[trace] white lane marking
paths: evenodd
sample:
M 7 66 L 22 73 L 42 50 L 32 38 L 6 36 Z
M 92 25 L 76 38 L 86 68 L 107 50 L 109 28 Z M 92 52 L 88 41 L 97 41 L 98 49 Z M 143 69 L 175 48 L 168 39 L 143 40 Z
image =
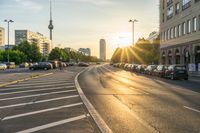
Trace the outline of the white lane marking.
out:
M 18 88 L 14 87 L 9 87 L 6 89 L 0 89 L 0 91 L 4 91 L 15 90 L 28 89 L 30 88 L 33 89 L 41 88 L 46 87 L 56 86 L 60 86 L 71 85 L 75 83 L 64 83 L 62 84 L 57 85 L 53 84 L 55 85 L 49 84 L 51 85 L 47 84 L 49 85 L 43 85 L 35 86 L 37 85 L 33 86 L 23 87 Z
M 78 106 L 84 104 L 80 102 L 81 103 L 77 103 L 61 106 L 60 106 L 52 108 L 45 109 L 31 112 L 20 114 L 15 115 L 11 116 L 8 116 L 2 119 L 2 121 L 8 120 L 21 117 L 32 115 L 41 113 L 53 111 L 58 110 L 65 108 L 73 107 Z
M 191 110 L 195 112 L 196 112 L 200 113 L 200 110 L 195 109 L 190 107 L 184 106 L 184 108 Z
M 72 98 L 79 97 L 79 95 L 72 95 L 70 96 L 62 97 L 49 99 L 37 101 L 30 102 L 24 103 L 14 104 L 12 105 L 0 106 L 0 109 L 2 109 L 16 107 L 29 105 L 41 103 L 54 101 L 66 99 Z
M 43 93 L 31 95 L 21 96 L 17 97 L 13 97 L 0 99 L 0 101 L 12 100 L 17 99 L 28 98 L 32 97 L 43 96 L 55 94 L 65 93 L 70 92 L 74 92 L 78 90 L 73 89 L 73 90 L 59 91 L 47 93 Z
M 130 89 L 134 89 L 139 91 L 144 94 L 148 95 L 150 94 L 144 91 L 145 90 L 135 88 L 133 87 L 129 87 Z
M 112 131 L 101 117 L 98 112 L 97 112 L 93 106 L 87 98 L 81 88 L 78 81 L 78 78 L 80 74 L 87 70 L 88 69 L 84 69 L 84 70 L 77 74 L 75 78 L 75 85 L 82 100 L 88 111 L 99 128 L 102 133 L 113 133 Z
M 22 93 L 35 92 L 49 90 L 56 90 L 63 89 L 72 88 L 76 86 L 68 86 L 66 87 L 58 87 L 52 88 L 48 89 L 50 88 L 44 89 L 38 89 L 30 90 L 22 91 L 12 92 L 4 93 L 0 93 L 0 97 L 2 95 L 6 95 L 17 94 Z
M 31 133 L 39 131 L 50 128 L 60 125 L 61 125 L 71 122 L 83 119 L 87 117 L 86 115 L 79 115 L 81 116 L 74 117 L 59 121 L 51 123 L 45 125 L 39 126 L 32 128 L 17 132 L 18 133 Z
M 8 88 L 15 87 L 23 87 L 31 85 L 35 86 L 33 85 L 43 85 L 54 84 L 67 83 L 74 83 L 70 81 L 62 81 L 60 82 L 49 82 L 51 83 L 47 82 L 43 82 L 35 83 L 36 82 L 32 83 L 31 82 L 27 83 L 23 83 L 19 84 L 9 85 Z M 1 88 L 0 90 L 2 90 Z

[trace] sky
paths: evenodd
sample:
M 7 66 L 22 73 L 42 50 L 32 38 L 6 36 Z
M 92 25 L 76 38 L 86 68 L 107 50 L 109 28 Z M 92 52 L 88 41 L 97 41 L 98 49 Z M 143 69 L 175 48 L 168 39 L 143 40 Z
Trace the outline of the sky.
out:
M 147 38 L 149 34 L 153 31 L 158 31 L 159 25 L 159 4 L 158 0 L 52 0 L 53 8 L 53 23 L 54 27 L 53 34 L 53 40 L 54 46 L 65 47 L 70 47 L 75 49 L 84 48 L 91 48 L 92 56 L 99 56 L 99 40 L 102 38 L 106 40 L 107 46 L 107 58 L 111 57 L 114 51 L 118 46 L 122 47 L 131 45 L 132 39 L 132 24 L 128 22 L 130 18 L 131 19 L 136 19 L 140 22 L 135 23 L 135 39 L 136 41 L 139 37 L 143 37 Z M 15 22 L 10 25 L 10 42 L 14 45 L 14 30 L 18 29 L 26 29 L 30 30 L 34 32 L 39 32 L 48 37 L 49 37 L 49 32 L 48 28 L 49 20 L 49 0 L 0 0 L 0 27 L 4 27 L 7 31 L 7 25 L 4 21 L 4 19 L 11 19 Z

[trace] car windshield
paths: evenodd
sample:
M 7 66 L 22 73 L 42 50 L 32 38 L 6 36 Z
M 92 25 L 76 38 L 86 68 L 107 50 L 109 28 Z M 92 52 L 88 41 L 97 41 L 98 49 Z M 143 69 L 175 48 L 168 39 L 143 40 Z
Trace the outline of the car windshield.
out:
M 175 69 L 178 70 L 186 70 L 186 67 L 182 66 L 176 66 Z

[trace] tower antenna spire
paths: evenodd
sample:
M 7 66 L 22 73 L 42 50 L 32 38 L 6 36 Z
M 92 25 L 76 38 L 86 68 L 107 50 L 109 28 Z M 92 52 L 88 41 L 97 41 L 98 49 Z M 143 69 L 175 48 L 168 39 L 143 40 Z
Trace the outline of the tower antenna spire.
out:
M 50 0 L 50 19 L 48 29 L 49 27 L 50 33 L 50 39 L 52 42 L 52 31 L 54 27 L 53 25 L 52 14 L 52 0 Z

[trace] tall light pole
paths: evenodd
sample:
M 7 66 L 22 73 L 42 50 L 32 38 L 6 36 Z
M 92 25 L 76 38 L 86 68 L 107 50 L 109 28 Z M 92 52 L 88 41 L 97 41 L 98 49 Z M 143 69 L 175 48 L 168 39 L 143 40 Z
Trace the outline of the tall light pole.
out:
M 8 47 L 8 52 L 7 56 L 8 64 L 10 62 L 9 57 L 9 51 L 10 47 L 9 40 L 9 27 L 10 23 L 13 23 L 15 21 L 11 20 L 4 20 L 4 23 L 5 21 L 8 25 L 8 32 L 7 30 L 8 34 L 8 45 L 7 43 Z
M 133 27 L 132 36 L 132 44 L 134 45 L 135 44 L 134 41 L 134 26 L 135 22 L 138 22 L 138 20 L 134 19 L 130 19 L 129 22 L 131 22 L 133 25 L 132 29 Z

